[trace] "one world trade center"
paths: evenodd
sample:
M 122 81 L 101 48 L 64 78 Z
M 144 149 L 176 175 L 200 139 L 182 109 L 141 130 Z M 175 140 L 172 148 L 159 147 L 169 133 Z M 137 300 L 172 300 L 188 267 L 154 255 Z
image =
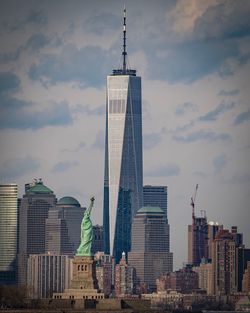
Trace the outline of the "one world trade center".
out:
M 106 114 L 105 162 L 104 185 L 103 220 L 104 234 L 104 249 L 105 253 L 111 253 L 115 258 L 116 262 L 119 262 L 123 251 L 127 254 L 131 247 L 131 226 L 134 215 L 142 205 L 143 186 L 142 138 L 141 78 L 136 75 L 136 70 L 128 69 L 127 64 L 126 39 L 126 11 L 124 8 L 123 39 L 122 66 L 118 69 L 113 70 L 113 73 L 107 77 Z

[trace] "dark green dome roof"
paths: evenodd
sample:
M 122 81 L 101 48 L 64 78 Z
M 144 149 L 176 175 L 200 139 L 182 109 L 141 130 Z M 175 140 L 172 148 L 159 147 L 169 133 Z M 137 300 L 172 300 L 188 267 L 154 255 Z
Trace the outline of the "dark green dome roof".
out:
M 141 214 L 164 214 L 164 211 L 159 207 L 147 206 L 145 206 L 143 207 L 137 211 L 137 215 L 138 213 Z
M 66 197 L 62 197 L 57 203 L 57 205 L 64 206 L 72 206 L 79 207 L 81 206 L 79 202 L 75 198 L 68 196 L 64 196 Z
M 43 194 L 53 194 L 53 191 L 44 185 L 42 181 L 35 182 L 35 185 L 28 190 L 28 193 Z

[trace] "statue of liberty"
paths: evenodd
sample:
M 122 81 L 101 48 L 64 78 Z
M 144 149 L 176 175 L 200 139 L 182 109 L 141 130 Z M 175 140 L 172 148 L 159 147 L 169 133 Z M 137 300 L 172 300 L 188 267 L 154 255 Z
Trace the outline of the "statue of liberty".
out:
M 91 201 L 90 204 L 89 208 L 85 211 L 82 221 L 81 226 L 81 241 L 76 253 L 76 256 L 92 256 L 91 250 L 92 244 L 93 235 L 92 226 L 92 222 L 90 218 L 92 208 L 93 208 L 95 198 L 93 197 L 89 200 Z

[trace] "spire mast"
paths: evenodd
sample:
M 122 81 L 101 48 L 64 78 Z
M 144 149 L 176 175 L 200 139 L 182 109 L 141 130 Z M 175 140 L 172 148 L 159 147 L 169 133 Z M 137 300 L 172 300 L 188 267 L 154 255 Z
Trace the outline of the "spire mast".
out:
M 126 60 L 127 53 L 126 50 L 126 9 L 124 4 L 124 15 L 123 32 L 123 53 L 122 51 L 123 59 L 123 73 L 125 74 L 127 69 Z

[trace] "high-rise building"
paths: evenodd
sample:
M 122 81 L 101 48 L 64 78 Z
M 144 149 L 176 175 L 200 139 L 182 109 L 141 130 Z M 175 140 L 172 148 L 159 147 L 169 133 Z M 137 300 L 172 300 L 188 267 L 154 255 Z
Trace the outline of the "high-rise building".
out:
M 207 257 L 208 259 L 212 259 L 212 245 L 213 241 L 215 238 L 218 232 L 223 229 L 223 225 L 221 225 L 217 222 L 209 221 L 207 227 Z
M 94 254 L 98 252 L 103 252 L 103 226 L 98 225 L 94 225 L 93 228 L 93 236 L 92 249 L 92 253 Z
M 101 291 L 107 298 L 111 293 L 112 289 L 112 285 L 114 285 L 114 280 L 115 264 L 114 259 L 111 255 L 107 255 L 102 252 L 98 252 L 95 254 L 96 266 L 96 275 L 98 282 L 98 286 Z
M 126 262 L 125 252 L 122 252 L 122 257 L 119 263 L 120 264 L 116 264 L 115 271 L 115 291 L 116 297 L 127 295 L 130 295 L 135 293 L 135 287 L 136 283 L 135 274 L 135 269 Z
M 193 216 L 193 220 L 192 225 L 188 225 L 188 263 L 192 264 L 195 266 L 199 265 L 201 262 L 202 258 L 207 258 L 208 256 L 208 227 L 207 220 L 206 216 L 199 217 Z
M 167 209 L 168 199 L 167 186 L 156 186 L 147 185 L 143 186 L 143 206 L 156 206 L 160 207 L 165 213 L 167 217 L 168 215 Z
M 55 206 L 50 208 L 48 213 L 48 217 L 46 220 L 46 243 L 45 252 L 55 253 L 60 254 L 69 254 L 73 255 L 78 247 L 80 242 L 81 224 L 82 218 L 84 214 L 85 208 L 81 207 L 80 203 L 76 199 L 72 197 L 67 196 L 60 199 Z
M 147 186 L 143 186 L 143 206 L 159 207 L 163 210 L 166 215 L 167 221 L 166 229 L 168 236 L 168 253 L 170 250 L 170 227 L 168 223 L 168 202 L 167 186 L 159 186 L 145 185 Z
M 29 255 L 28 259 L 27 284 L 28 290 L 28 294 L 29 298 L 37 299 L 46 298 L 51 298 L 54 292 L 63 292 L 67 287 L 68 289 L 71 279 L 71 275 L 72 259 L 67 255 L 52 254 L 48 253 L 49 254 L 33 254 Z
M 136 212 L 142 205 L 142 192 L 143 182 L 142 171 L 143 167 L 142 160 L 142 138 L 141 95 L 141 78 L 136 75 L 136 70 L 128 69 L 127 64 L 126 39 L 126 12 L 124 9 L 123 44 L 123 63 L 122 68 L 114 70 L 112 74 L 107 77 L 106 127 L 105 152 L 104 196 L 103 218 L 104 234 L 104 250 L 106 254 L 112 253 L 117 263 L 119 262 L 123 251 L 128 252 L 131 247 L 131 228 L 132 220 Z
M 148 206 L 140 208 L 134 218 L 132 226 L 132 247 L 131 252 L 128 253 L 128 261 L 130 265 L 134 267 L 136 271 L 138 288 L 143 285 L 147 285 L 149 291 L 154 291 L 156 288 L 156 279 L 167 272 L 171 272 L 173 268 L 173 255 L 169 251 L 169 247 L 168 243 L 169 241 L 167 227 L 167 219 L 165 214 L 161 208 Z
M 0 283 L 6 284 L 11 283 L 15 283 L 16 277 L 16 266 L 17 244 L 17 193 L 18 189 L 17 184 L 0 184 L 0 256 Z
M 41 179 L 35 182 L 34 186 L 28 189 L 21 200 L 19 215 L 19 241 L 18 264 L 18 285 L 26 285 L 27 281 L 27 259 L 30 254 L 36 254 L 45 253 L 45 227 L 46 219 L 48 216 L 48 212 L 50 208 L 55 206 L 56 198 L 52 190 L 47 187 L 43 184 Z
M 214 288 L 213 293 L 217 295 L 228 295 L 232 293 L 237 291 L 237 265 L 236 267 L 237 245 L 234 236 L 228 230 L 224 229 L 220 230 L 215 239 L 212 246 L 212 262 L 214 278 Z

